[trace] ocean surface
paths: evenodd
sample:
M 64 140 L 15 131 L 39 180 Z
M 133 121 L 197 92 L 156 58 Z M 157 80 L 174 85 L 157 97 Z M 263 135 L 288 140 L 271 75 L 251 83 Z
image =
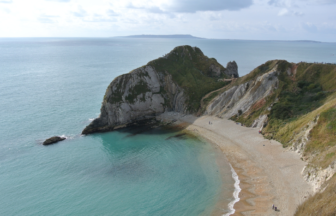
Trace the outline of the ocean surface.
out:
M 228 61 L 236 60 L 241 77 L 259 65 L 271 59 L 285 59 L 292 62 L 306 61 L 336 63 L 336 43 L 263 41 L 211 40 L 185 39 L 59 38 L 1 38 L 0 44 L 0 215 L 157 215 L 209 215 L 219 201 L 227 205 L 221 206 L 223 213 L 230 212 L 228 203 L 234 200 L 234 181 L 229 164 L 218 166 L 218 152 L 212 145 L 191 136 L 172 137 L 179 132 L 156 129 L 141 131 L 135 129 L 83 136 L 79 135 L 83 128 L 94 118 L 98 116 L 101 103 L 107 86 L 117 76 L 130 71 L 166 54 L 178 45 L 198 46 L 207 56 L 216 58 L 225 67 Z M 67 136 L 67 140 L 51 146 L 41 146 L 43 140 L 55 135 Z

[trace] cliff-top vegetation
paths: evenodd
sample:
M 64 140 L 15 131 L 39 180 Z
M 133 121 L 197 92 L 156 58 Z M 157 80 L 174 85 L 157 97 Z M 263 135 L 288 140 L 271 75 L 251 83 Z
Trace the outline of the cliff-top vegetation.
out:
M 173 81 L 177 83 L 182 88 L 188 96 L 189 113 L 195 113 L 199 109 L 201 98 L 211 91 L 221 88 L 227 84 L 227 82 L 220 82 L 219 79 L 224 78 L 229 78 L 229 76 L 225 74 L 226 69 L 218 63 L 216 59 L 206 57 L 199 48 L 188 46 L 180 46 L 175 48 L 169 53 L 163 57 L 149 62 L 148 65 L 153 67 L 156 71 L 168 73 L 172 75 Z
M 246 113 L 239 113 L 232 119 L 250 127 L 256 119 L 262 115 L 268 115 L 268 121 L 262 131 L 265 137 L 270 139 L 274 139 L 282 143 L 284 147 L 290 147 L 299 133 L 307 128 L 310 123 L 315 121 L 316 124 L 308 135 L 309 140 L 304 147 L 302 154 L 302 159 L 308 162 L 309 166 L 315 167 L 319 170 L 335 165 L 336 157 L 336 65 L 326 64 L 315 64 L 302 62 L 298 64 L 291 63 L 284 61 L 269 61 L 257 68 L 249 74 L 236 81 L 223 89 L 227 89 L 234 85 L 242 84 L 259 76 L 269 71 L 277 65 L 279 84 L 277 89 L 269 95 L 256 103 Z M 335 204 L 336 194 L 336 176 L 334 176 L 321 187 L 325 189 L 311 197 L 297 208 L 296 216 L 336 215 L 336 208 Z

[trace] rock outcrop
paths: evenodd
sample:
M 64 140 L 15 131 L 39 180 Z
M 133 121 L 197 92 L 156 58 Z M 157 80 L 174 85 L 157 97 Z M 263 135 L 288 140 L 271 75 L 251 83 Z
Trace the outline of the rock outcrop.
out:
M 317 192 L 323 190 L 322 186 L 329 180 L 333 177 L 336 172 L 336 160 L 332 162 L 327 168 L 323 169 L 320 167 L 312 166 L 308 166 L 310 165 L 305 166 L 301 173 L 303 177 L 307 182 L 313 186 L 314 192 Z
M 60 141 L 62 141 L 66 139 L 65 137 L 53 136 L 53 137 L 46 139 L 43 143 L 43 145 L 49 145 L 54 144 Z
M 314 120 L 310 122 L 304 127 L 302 128 L 300 132 L 296 134 L 292 140 L 290 142 L 290 150 L 291 150 L 297 153 L 301 156 L 303 156 L 303 153 L 307 143 L 310 141 L 309 136 L 310 133 L 312 129 L 316 126 L 318 122 L 319 116 L 316 116 Z
M 101 109 L 100 116 L 94 120 L 83 130 L 83 134 L 108 131 L 153 119 L 157 115 L 167 111 L 173 111 L 186 114 L 191 113 L 195 113 L 198 109 L 202 97 L 211 90 L 217 89 L 225 84 L 222 82 L 218 82 L 218 78 L 228 78 L 227 70 L 214 59 L 206 57 L 198 47 L 182 46 L 176 48 L 163 57 L 150 62 L 146 65 L 114 79 L 108 87 L 105 94 Z
M 230 76 L 230 77 L 234 76 L 232 77 L 237 78 L 239 77 L 238 70 L 238 66 L 236 62 L 234 61 L 231 62 L 231 61 L 227 63 L 226 70 L 226 74 Z
M 100 131 L 101 132 L 108 131 L 131 124 L 150 119 L 161 113 L 165 112 L 166 109 L 170 109 L 178 112 L 187 113 L 186 100 L 187 99 L 183 89 L 173 82 L 172 77 L 170 74 L 163 72 L 157 72 L 152 66 L 145 66 L 135 70 L 130 73 L 118 77 L 111 83 L 107 89 L 101 109 L 101 113 L 99 118 L 95 119 L 91 124 L 84 129 L 83 134 L 87 134 Z

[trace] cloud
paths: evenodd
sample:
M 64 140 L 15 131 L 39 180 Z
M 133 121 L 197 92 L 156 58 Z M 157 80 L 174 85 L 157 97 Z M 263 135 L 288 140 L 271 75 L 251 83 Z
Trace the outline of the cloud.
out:
M 38 21 L 42 23 L 54 23 L 56 22 L 54 18 L 58 18 L 58 16 L 45 15 L 43 14 L 38 17 Z
M 61 2 L 70 2 L 72 0 L 45 0 L 48 1 Z
M 144 10 L 145 12 L 152 13 L 162 14 L 169 13 L 165 11 L 164 11 L 160 8 L 157 6 L 135 6 L 131 3 L 127 5 L 126 8 L 131 9 L 135 9 Z
M 166 13 L 166 12 L 162 10 L 158 7 L 157 6 L 153 6 L 153 7 L 146 8 L 146 10 L 147 12 L 161 14 Z
M 100 15 L 96 14 L 94 16 L 88 19 L 83 19 L 84 22 L 115 22 L 118 20 L 115 18 L 106 18 Z
M 283 16 L 289 13 L 289 10 L 286 8 L 284 8 L 279 11 L 278 16 Z
M 301 25 L 303 29 L 304 29 L 309 32 L 314 33 L 318 31 L 318 30 L 317 26 L 311 23 L 302 23 Z
M 268 3 L 270 5 L 276 7 L 281 8 L 277 15 L 280 16 L 292 15 L 297 16 L 302 16 L 305 14 L 302 12 L 296 10 L 300 9 L 300 5 L 298 4 L 296 4 L 300 2 L 298 1 L 297 0 L 295 4 L 294 2 L 293 4 L 293 0 L 269 0 Z
M 84 17 L 88 15 L 88 13 L 80 6 L 78 6 L 78 10 L 74 12 L 72 12 L 73 15 L 77 17 Z
M 0 0 L 0 3 L 13 3 L 13 0 Z
M 212 11 L 231 10 L 229 11 L 239 10 L 245 8 L 247 8 L 253 4 L 253 0 L 210 0 L 206 1 L 202 0 L 173 0 L 172 4 L 171 5 L 167 7 L 167 10 L 171 12 L 192 13 L 194 13 L 198 11 Z
M 108 16 L 119 16 L 119 14 L 114 11 L 115 10 L 109 9 L 107 12 Z
M 321 5 L 332 4 L 336 4 L 336 0 L 295 0 L 269 0 L 268 3 L 270 5 L 277 7 L 301 7 L 298 5 L 307 4 Z
M 313 0 L 313 2 L 315 2 L 319 4 L 336 4 L 336 0 Z
M 269 0 L 268 3 L 270 5 L 277 7 L 284 7 L 289 8 L 294 7 L 298 7 L 297 5 L 292 2 L 292 0 Z

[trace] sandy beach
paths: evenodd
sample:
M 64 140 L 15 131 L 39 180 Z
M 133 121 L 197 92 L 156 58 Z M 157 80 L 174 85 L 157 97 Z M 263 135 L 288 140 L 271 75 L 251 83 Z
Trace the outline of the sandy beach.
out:
M 184 115 L 173 113 L 165 113 L 157 118 L 165 121 L 177 120 L 177 123 L 187 123 L 185 129 L 197 135 L 206 140 L 219 146 L 234 169 L 239 176 L 241 192 L 239 194 L 240 201 L 234 205 L 235 213 L 232 215 L 278 215 L 289 216 L 293 215 L 297 207 L 312 192 L 312 188 L 301 176 L 301 172 L 306 163 L 301 160 L 298 154 L 284 149 L 278 141 L 264 139 L 258 132 L 258 129 L 244 127 L 239 125 L 232 121 L 211 116 L 196 117 L 191 115 Z M 278 211 L 271 210 L 273 204 L 278 207 Z

